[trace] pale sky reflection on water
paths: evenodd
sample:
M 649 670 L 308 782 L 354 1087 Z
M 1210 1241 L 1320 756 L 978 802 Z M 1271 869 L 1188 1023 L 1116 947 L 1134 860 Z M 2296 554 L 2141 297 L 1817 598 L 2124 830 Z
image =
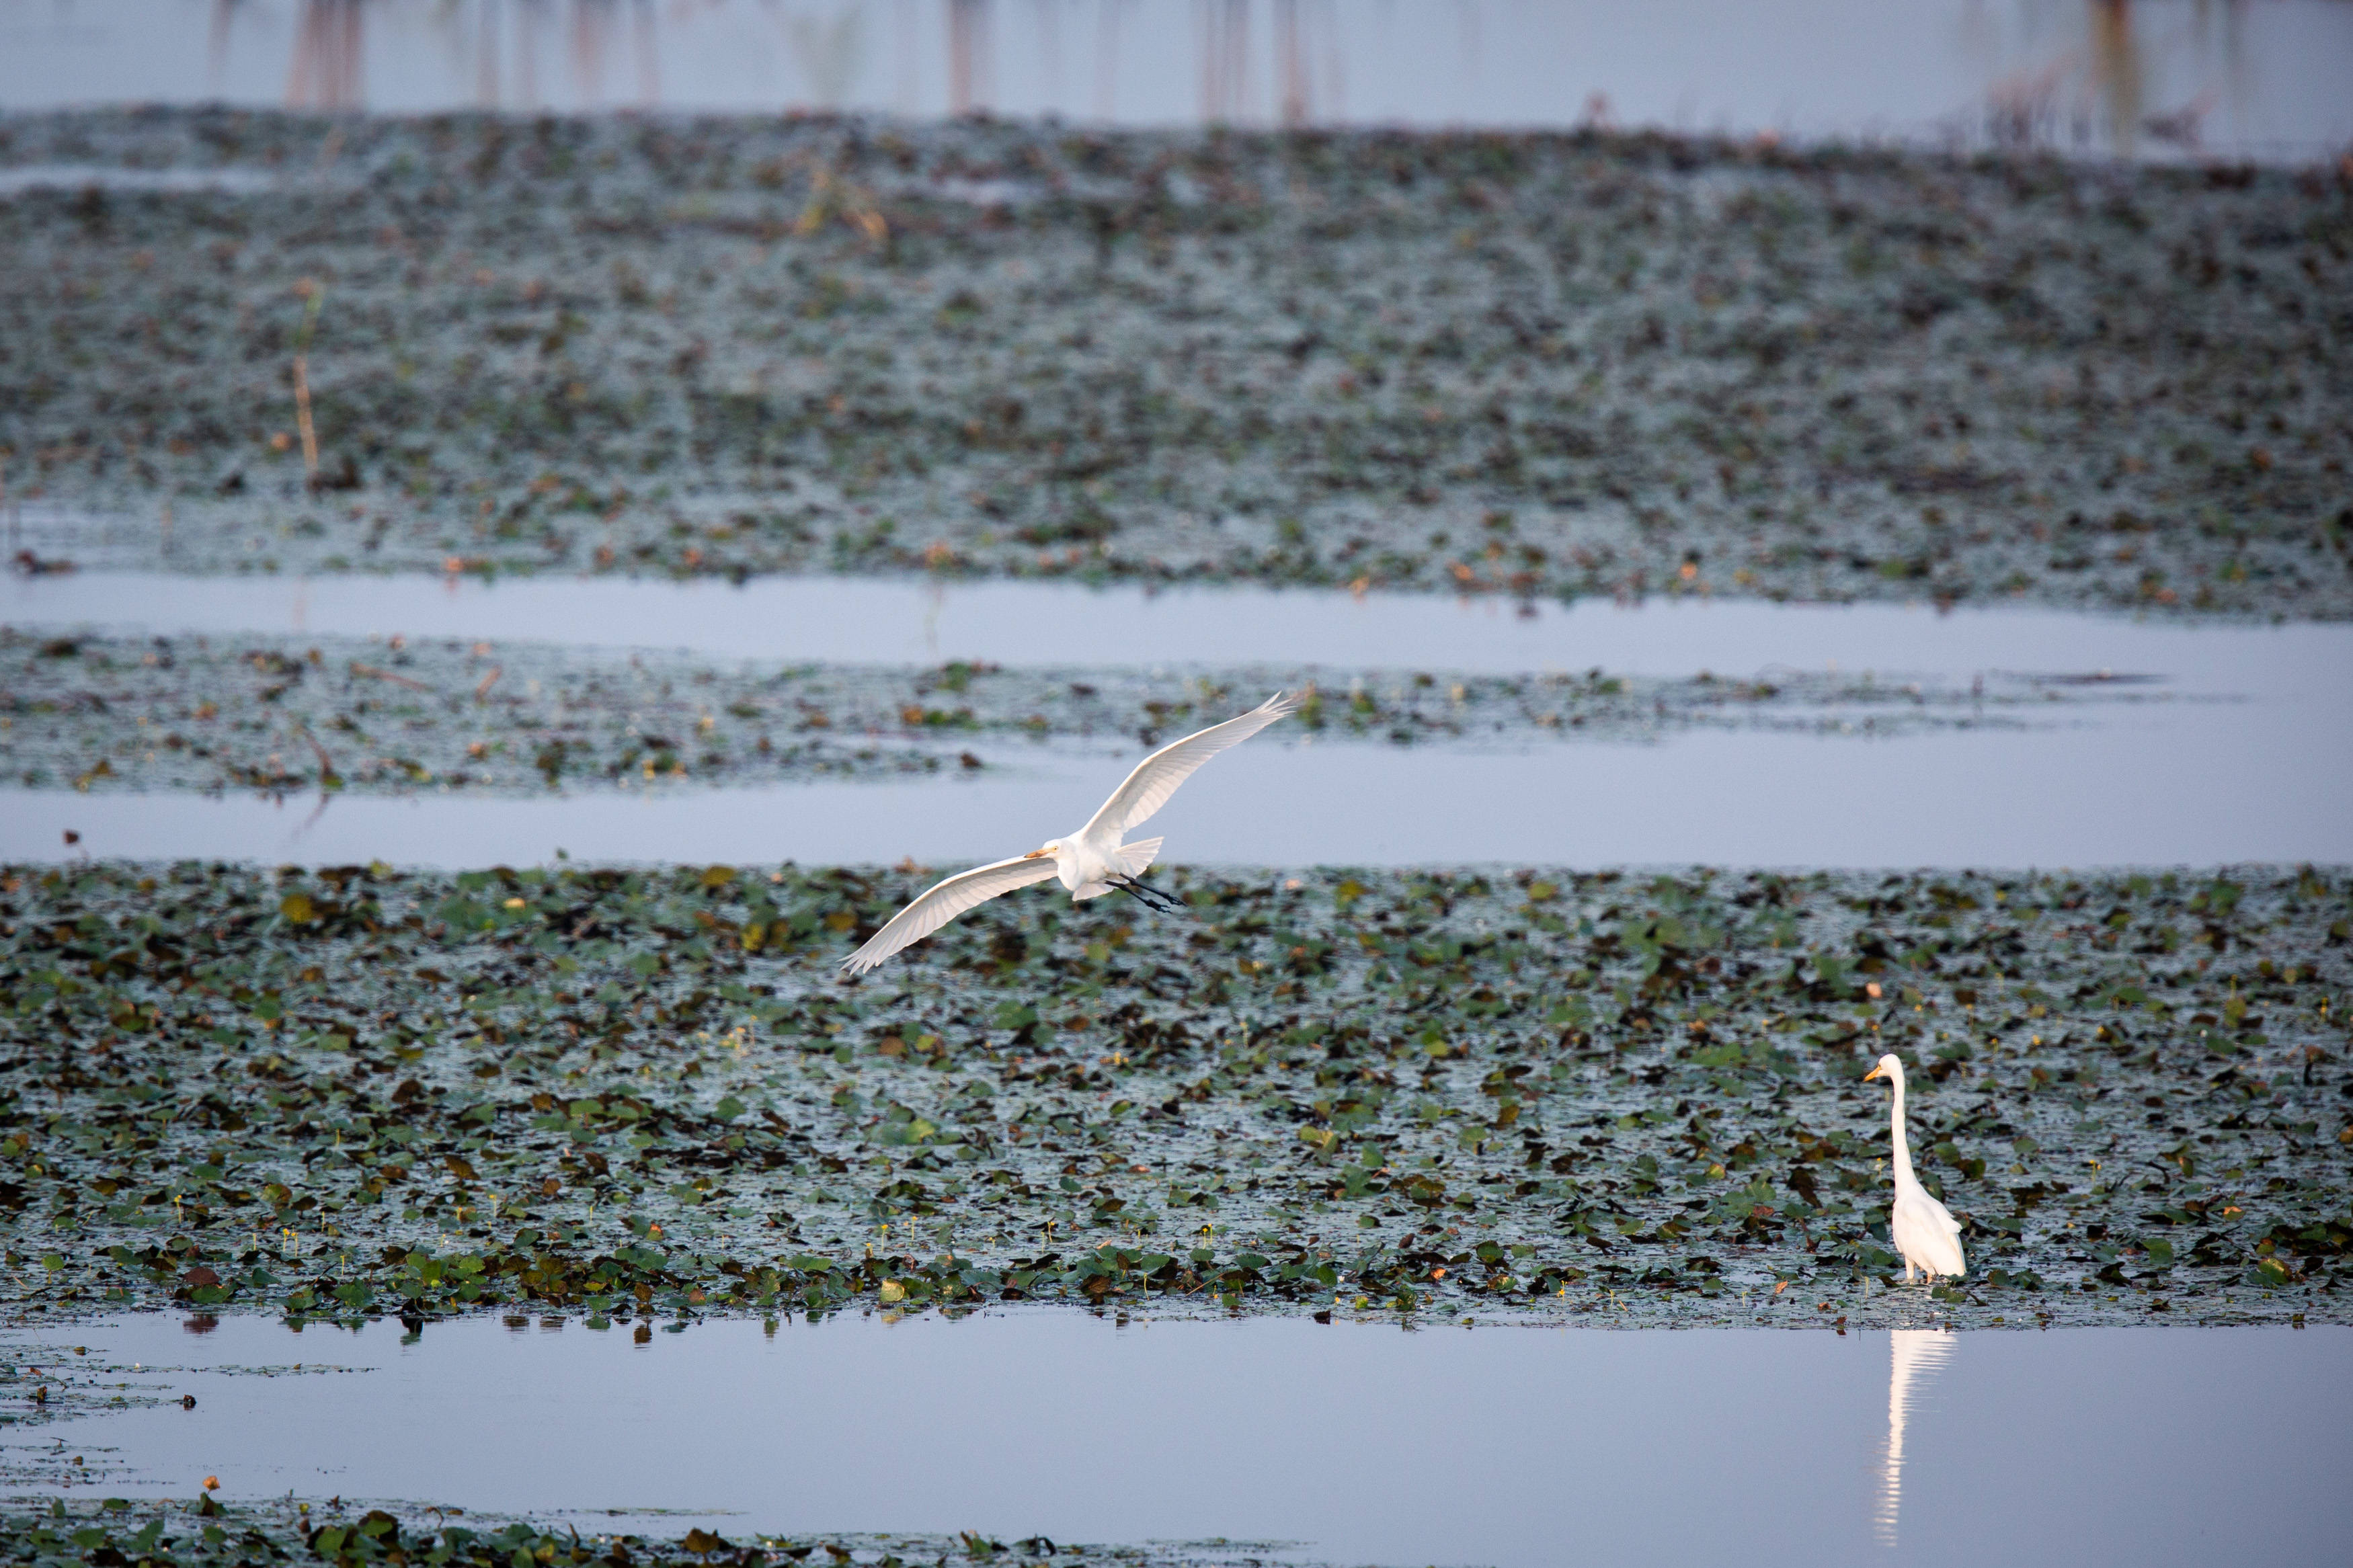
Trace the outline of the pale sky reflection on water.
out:
M 91 1357 L 148 1366 L 158 1392 L 199 1401 L 58 1423 L 38 1435 L 58 1467 L 81 1452 L 110 1496 L 186 1495 L 213 1473 L 228 1497 L 391 1497 L 572 1520 L 585 1533 L 708 1522 L 732 1539 L 757 1531 L 978 1531 L 1008 1541 L 1041 1531 L 1062 1542 L 1228 1538 L 1300 1542 L 1297 1555 L 1345 1563 L 1878 1563 L 1892 1528 L 1906 1563 L 2223 1563 L 2258 1541 L 2267 1563 L 2336 1563 L 2353 1520 L 2342 1464 L 2353 1448 L 2353 1329 L 2159 1329 L 1971 1332 L 1641 1330 L 1311 1322 L 1300 1318 L 1114 1323 L 1080 1311 L 1022 1309 L 965 1320 L 715 1321 L 637 1341 L 634 1325 L 484 1316 L 427 1325 L 414 1344 L 390 1319 L 355 1333 L 235 1315 L 196 1337 L 172 1313 L 72 1329 Z M 366 1371 L 259 1378 L 204 1369 L 296 1363 Z M 657 1519 L 607 1517 L 614 1508 L 684 1510 Z
M 1444 6 L 1365 0 L 1213 0 L 1136 5 L 1132 0 L 704 0 L 697 5 L 554 0 L 0 0 L 0 102 L 14 110 L 99 102 L 192 102 L 411 113 L 472 108 L 515 111 L 618 110 L 846 110 L 924 117 L 976 110 L 1122 124 L 1605 126 L 1961 147 L 2035 147 L 2103 155 L 2314 160 L 2353 141 L 2353 96 L 2342 92 L 2344 60 L 2353 57 L 2353 8 L 2331 0 L 1459 0 Z
M 956 658 L 1026 667 L 1144 667 L 1181 684 L 1188 668 L 1260 664 L 1293 670 L 1585 671 L 1747 679 L 1787 668 L 1867 671 L 1889 684 L 1922 678 L 1965 689 L 1983 670 L 2154 677 L 2133 702 L 2054 707 L 2048 723 L 1911 734 L 1672 730 L 1657 742 L 1541 740 L 1525 745 L 1319 741 L 1288 725 L 1206 768 L 1155 819 L 1174 863 L 1209 865 L 1509 864 L 2037 868 L 2353 861 L 2353 820 L 2339 785 L 2353 771 L 2353 626 L 2258 626 L 2023 610 L 1673 602 L 1531 606 L 1417 595 L 1230 588 L 1159 593 L 1010 583 L 934 585 L 878 578 L 759 578 L 744 586 L 569 576 L 482 584 L 406 576 L 283 580 L 85 572 L 0 585 L 0 613 L 20 632 L 89 626 L 166 636 L 296 635 L 545 640 L 587 647 L 680 646 L 712 658 L 924 665 Z M 0 796 L 0 858 L 178 858 L 459 867 L 574 860 L 951 864 L 995 858 L 1081 822 L 1142 752 L 1131 740 L 1079 744 L 964 743 L 994 767 L 887 782 L 821 782 L 713 790 L 691 782 L 525 798 L 455 792 L 299 798 L 16 791 Z
M 2314 748 L 2344 750 L 2345 731 L 2282 738 L 2249 732 L 2245 707 L 2210 705 L 2164 717 L 2042 731 L 1944 733 L 1884 740 L 1705 731 L 1655 743 L 1541 742 L 1522 751 L 1470 752 L 1367 742 L 1301 744 L 1267 736 L 1206 768 L 1153 821 L 1170 865 L 1258 867 L 1429 865 L 2042 868 L 2353 862 L 2353 814 L 2343 810 L 2342 772 L 2315 765 Z M 907 858 L 944 870 L 997 858 L 1082 822 L 1141 751 L 976 746 L 997 767 L 963 777 L 952 763 L 936 778 L 712 789 L 688 783 L 647 791 L 592 786 L 566 795 L 512 797 L 460 792 L 287 797 L 55 790 L 0 792 L 0 859 L 178 858 L 456 868 L 577 862 L 895 864 Z

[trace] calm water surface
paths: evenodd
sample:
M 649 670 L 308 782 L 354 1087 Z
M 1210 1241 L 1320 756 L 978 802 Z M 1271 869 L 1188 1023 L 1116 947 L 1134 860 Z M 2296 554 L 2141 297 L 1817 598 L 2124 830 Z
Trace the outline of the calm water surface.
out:
M 1 1450 L 15 1490 L 37 1497 L 79 1466 L 107 1496 L 188 1496 L 211 1473 L 229 1496 L 396 1499 L 575 1520 L 583 1531 L 649 1526 L 673 1532 L 711 1515 L 723 1532 L 914 1530 L 1093 1541 L 1226 1537 L 1291 1542 L 1303 1553 L 1346 1563 L 2160 1563 L 2262 1560 L 2283 1564 L 2339 1563 L 2353 1510 L 2343 1479 L 2353 1454 L 2353 1331 L 2274 1329 L 1830 1332 L 1376 1326 L 1285 1320 L 1126 1324 L 1048 1309 L 944 1321 L 715 1321 L 638 1339 L 632 1326 L 479 1318 L 429 1325 L 412 1342 L 395 1322 L 293 1333 L 274 1321 L 145 1315 L 69 1331 L 132 1382 L 198 1400 L 45 1426 Z M 265 1377 L 228 1370 L 300 1363 L 304 1374 Z M 616 1521 L 610 1508 L 670 1515 Z M 20 1331 L 9 1355 L 37 1357 Z
M 2213 705 L 2156 717 L 2037 731 L 1970 731 L 1890 740 L 1704 731 L 1655 744 L 1546 742 L 1525 751 L 1469 752 L 1372 743 L 1303 744 L 1269 737 L 1217 759 L 1153 819 L 1172 864 L 1236 866 L 1501 864 L 1868 868 L 2031 868 L 2353 861 L 2353 813 L 2346 807 L 2344 756 L 2353 727 L 2284 735 L 2248 721 L 2248 709 Z M 1142 752 L 978 748 L 1004 769 L 905 782 L 812 783 L 766 788 L 610 790 L 526 798 L 463 794 L 269 797 L 0 791 L 0 859 L 49 861 L 75 856 L 465 868 L 554 860 L 833 864 L 917 861 L 943 867 L 1001 858 L 1082 823 Z
M 2353 133 L 2343 68 L 2353 53 L 2353 9 L 2335 0 L 1459 0 L 1443 5 L 1375 0 L 1216 0 L 1139 5 L 1129 0 L 695 0 L 694 4 L 556 0 L 0 0 L 0 102 L 17 109 L 76 103 L 205 101 L 416 112 L 466 109 L 842 110 L 923 116 L 978 110 L 1129 124 L 1606 125 L 1962 146 L 2048 147 L 2102 155 L 2307 159 L 2333 155 Z
M 739 587 L 609 578 L 446 583 L 415 576 L 289 581 L 89 573 L 0 585 L 0 615 L 20 630 L 93 625 L 162 634 L 388 636 L 686 647 L 711 657 L 925 665 L 957 657 L 1016 666 L 1275 667 L 1748 676 L 1831 668 L 1966 687 L 1977 672 L 2141 676 L 2133 701 L 2055 705 L 2045 724 L 1911 734 L 1688 731 L 1654 743 L 1549 741 L 1522 748 L 1322 742 L 1279 732 L 1206 769 L 1156 819 L 1177 862 L 1242 865 L 1507 863 L 2050 867 L 2353 859 L 2353 820 L 2340 784 L 2353 771 L 2353 626 L 2214 625 L 2030 611 L 1678 602 L 1517 608 L 1491 601 L 1233 589 L 1165 592 L 1001 583 L 939 586 L 867 579 L 765 579 Z M 855 862 L 992 858 L 1082 821 L 1141 752 L 1117 747 L 975 746 L 996 767 L 976 777 L 505 798 L 464 794 L 290 799 L 25 792 L 0 793 L 0 858 L 52 860 L 70 854 L 460 866 L 550 859 Z
M 413 574 L 302 579 L 90 571 L 0 581 L 0 620 L 21 628 L 88 626 L 151 632 L 438 637 L 685 649 L 716 657 L 924 665 L 959 658 L 1011 665 L 1224 666 L 1253 663 L 1514 673 L 1603 668 L 1618 673 L 1754 675 L 1779 667 L 1962 675 L 1977 670 L 2158 673 L 2193 690 L 2295 697 L 2336 694 L 2353 668 L 2353 626 L 2304 623 L 2273 626 L 2025 609 L 1935 610 L 1926 605 L 1819 605 L 1683 597 L 1624 606 L 1599 600 L 1519 606 L 1506 600 L 1234 586 L 1167 590 L 996 581 L 943 585 L 902 578 L 765 576 L 746 583 L 549 575 L 486 583 Z

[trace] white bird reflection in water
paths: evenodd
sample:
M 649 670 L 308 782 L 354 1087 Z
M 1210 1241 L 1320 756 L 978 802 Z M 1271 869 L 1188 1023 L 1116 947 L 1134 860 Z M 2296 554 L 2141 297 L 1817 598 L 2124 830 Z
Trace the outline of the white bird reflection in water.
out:
M 1925 1393 L 1928 1383 L 1951 1357 L 1957 1335 L 1950 1330 L 1895 1330 L 1891 1332 L 1891 1363 L 1888 1402 L 1888 1433 L 1882 1472 L 1882 1483 L 1874 1530 L 1881 1543 L 1891 1548 L 1897 1545 L 1906 1425 L 1915 1397 Z

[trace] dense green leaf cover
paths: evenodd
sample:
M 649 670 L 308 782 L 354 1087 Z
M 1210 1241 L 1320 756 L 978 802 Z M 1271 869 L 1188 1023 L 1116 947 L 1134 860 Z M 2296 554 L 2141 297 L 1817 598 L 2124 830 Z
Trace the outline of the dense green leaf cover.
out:
M 1886 1048 L 1915 1063 L 1913 1136 L 1925 1177 L 1964 1220 L 1972 1272 L 1929 1308 L 1958 1321 L 2345 1318 L 2353 1078 L 2345 1064 L 2348 884 L 2341 872 L 2103 876 L 1164 872 L 1187 916 L 1033 892 L 985 906 L 858 984 L 833 965 L 928 875 L 861 869 L 499 869 L 454 875 L 101 864 L 0 874 L 0 1232 L 18 1310 L 71 1313 L 167 1300 L 310 1315 L 427 1314 L 518 1302 L 610 1316 L 1060 1298 L 1166 1311 L 1219 1307 L 1620 1314 L 1635 1321 L 1815 1322 L 1907 1311 L 1884 1236 L 1886 1101 L 1860 1074 Z
M 149 109 L 14 115 L 0 130 L 0 163 L 174 170 L 195 190 L 26 189 L 9 201 L 10 266 L 0 272 L 0 440 L 10 491 L 106 521 L 33 536 L 34 555 L 199 569 L 873 571 L 1345 584 L 1543 596 L 1698 592 L 1826 599 L 2000 600 L 2344 617 L 2353 607 L 2346 300 L 2353 297 L 2353 216 L 2341 171 L 2139 166 L 1602 134 L 1113 132 L 996 121 L 891 126 L 827 118 L 341 117 Z M 294 392 L 300 353 L 320 453 L 306 466 Z
M 678 1536 L 645 1536 L 499 1519 L 452 1521 L 450 1510 L 401 1505 L 282 1503 L 220 1505 L 206 1495 L 194 1503 L 113 1500 L 71 1507 L 56 1500 L 47 1510 L 0 1516 L 0 1561 L 37 1568 L 227 1568 L 292 1562 L 337 1568 L 789 1568 L 898 1567 L 913 1564 L 1120 1564 L 1129 1568 L 1239 1568 L 1287 1543 L 1236 1542 L 1172 1542 L 1114 1546 L 1060 1543 L 1042 1536 L 1004 1542 L 978 1534 L 839 1534 L 798 1537 L 727 1536 L 698 1527 Z

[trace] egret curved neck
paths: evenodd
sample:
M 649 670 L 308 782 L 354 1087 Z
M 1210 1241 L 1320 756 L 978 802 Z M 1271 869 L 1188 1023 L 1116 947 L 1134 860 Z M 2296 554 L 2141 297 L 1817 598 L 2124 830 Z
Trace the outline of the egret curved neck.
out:
M 1894 1171 L 1899 1181 L 1917 1184 L 1909 1149 L 1906 1130 L 1905 1087 L 1904 1078 L 1900 1070 L 1892 1077 L 1891 1136 Z

